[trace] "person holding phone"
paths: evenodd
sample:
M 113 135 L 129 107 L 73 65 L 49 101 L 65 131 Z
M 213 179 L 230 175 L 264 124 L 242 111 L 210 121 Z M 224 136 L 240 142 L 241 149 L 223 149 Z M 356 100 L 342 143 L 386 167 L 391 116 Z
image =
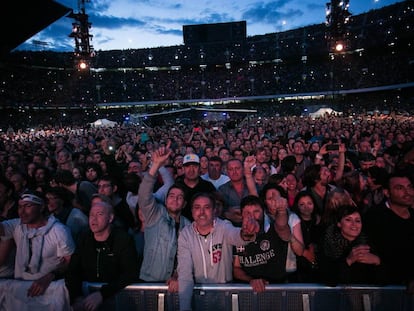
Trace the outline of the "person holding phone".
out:
M 347 158 L 346 154 L 347 150 L 345 143 L 337 143 L 335 140 L 334 142 L 330 142 L 326 144 L 322 145 L 319 151 L 315 156 L 314 160 L 314 164 L 325 166 L 329 166 L 330 167 L 332 163 L 333 157 L 337 157 L 337 165 L 335 166 L 335 170 L 331 171 L 331 182 L 334 183 L 340 181 L 343 175 Z

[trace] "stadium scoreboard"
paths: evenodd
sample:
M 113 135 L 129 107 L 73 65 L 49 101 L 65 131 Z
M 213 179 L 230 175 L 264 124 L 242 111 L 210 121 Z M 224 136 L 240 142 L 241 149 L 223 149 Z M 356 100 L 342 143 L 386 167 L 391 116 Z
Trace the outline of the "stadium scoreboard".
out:
M 231 42 L 242 42 L 246 40 L 246 21 L 236 21 L 238 22 L 216 23 L 208 24 L 186 25 L 183 26 L 183 30 L 184 44 L 188 45 L 206 43 Z

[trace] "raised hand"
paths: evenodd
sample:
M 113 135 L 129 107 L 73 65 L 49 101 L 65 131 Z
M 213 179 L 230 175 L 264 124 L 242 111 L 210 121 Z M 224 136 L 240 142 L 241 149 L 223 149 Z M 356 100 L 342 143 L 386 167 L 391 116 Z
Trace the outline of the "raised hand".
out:
M 278 215 L 277 214 L 281 213 L 285 214 L 287 212 L 288 204 L 287 200 L 284 198 L 280 196 L 279 197 L 275 197 L 270 199 L 268 205 L 268 209 L 269 215 L 273 218 L 274 218 Z
M 169 141 L 166 146 L 163 146 L 152 152 L 151 157 L 152 161 L 152 165 L 158 168 L 165 164 L 169 158 L 172 152 L 172 151 L 170 148 L 171 142 Z
M 243 239 L 246 240 L 252 240 L 260 230 L 260 226 L 258 222 L 254 217 L 250 216 L 246 216 L 248 217 L 243 217 L 241 234 Z
M 256 159 L 255 156 L 251 155 L 245 158 L 243 164 L 244 164 L 244 168 L 245 172 L 251 172 L 252 169 L 256 163 Z

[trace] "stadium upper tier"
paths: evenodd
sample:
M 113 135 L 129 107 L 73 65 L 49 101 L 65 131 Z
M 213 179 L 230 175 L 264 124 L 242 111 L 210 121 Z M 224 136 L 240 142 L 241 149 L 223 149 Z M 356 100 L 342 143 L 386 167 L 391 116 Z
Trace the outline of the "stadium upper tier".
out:
M 343 53 L 329 54 L 325 24 L 313 25 L 289 31 L 248 37 L 245 41 L 173 46 L 161 48 L 96 51 L 96 56 L 89 60 L 90 70 L 83 72 L 77 69 L 73 53 L 39 52 L 18 51 L 10 54 L 1 71 L 0 102 L 1 107 L 13 107 L 17 105 L 56 106 L 92 106 L 98 103 L 228 98 L 283 94 L 291 94 L 315 92 L 330 92 L 397 85 L 413 83 L 414 15 L 413 1 L 406 1 L 352 17 Z

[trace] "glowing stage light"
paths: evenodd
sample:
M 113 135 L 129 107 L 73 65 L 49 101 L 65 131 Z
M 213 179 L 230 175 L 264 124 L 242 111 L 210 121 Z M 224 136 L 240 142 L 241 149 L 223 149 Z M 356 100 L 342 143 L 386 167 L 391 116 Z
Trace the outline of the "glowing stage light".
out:
M 337 43 L 335 46 L 335 51 L 340 52 L 344 50 L 344 45 L 341 43 Z
M 88 65 L 86 61 L 82 60 L 81 60 L 78 65 L 79 69 L 82 70 L 86 70 L 88 67 Z

